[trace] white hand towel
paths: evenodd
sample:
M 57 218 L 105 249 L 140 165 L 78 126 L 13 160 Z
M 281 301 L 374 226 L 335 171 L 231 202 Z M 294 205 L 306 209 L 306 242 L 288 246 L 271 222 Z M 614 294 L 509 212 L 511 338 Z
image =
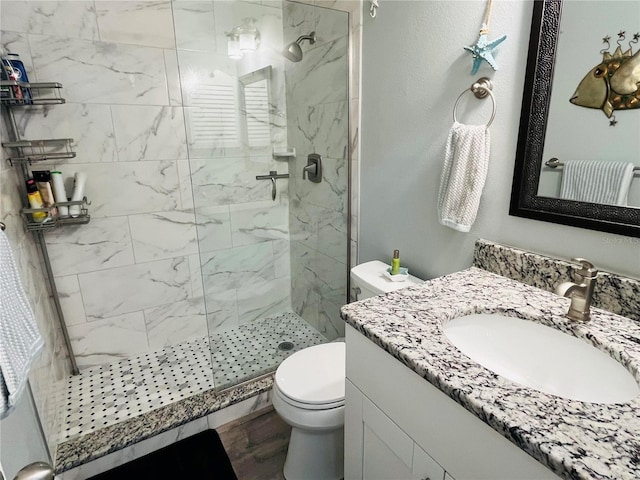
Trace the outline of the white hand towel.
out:
M 634 163 L 628 162 L 622 162 L 567 160 L 564 165 L 561 184 L 560 197 L 564 199 L 611 205 L 627 206 L 628 194 L 633 176 Z
M 27 383 L 29 370 L 32 362 L 39 353 L 43 345 L 43 341 L 39 333 L 35 319 L 22 285 L 8 239 L 0 229 L 0 419 L 6 417 L 15 406 L 19 399 Z
M 464 125 L 454 121 L 448 137 L 438 199 L 438 210 L 439 220 L 441 224 L 462 232 L 468 232 L 475 221 L 488 169 L 490 150 L 490 135 L 486 125 Z

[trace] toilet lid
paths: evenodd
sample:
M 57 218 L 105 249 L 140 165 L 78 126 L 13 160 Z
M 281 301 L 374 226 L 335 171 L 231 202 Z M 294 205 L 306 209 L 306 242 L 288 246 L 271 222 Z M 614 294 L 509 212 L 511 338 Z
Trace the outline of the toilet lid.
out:
M 280 391 L 288 397 L 298 402 L 309 404 L 325 404 L 338 402 L 344 400 L 346 371 L 345 364 L 345 342 L 334 342 L 306 348 L 295 353 L 283 361 L 276 371 L 275 381 Z

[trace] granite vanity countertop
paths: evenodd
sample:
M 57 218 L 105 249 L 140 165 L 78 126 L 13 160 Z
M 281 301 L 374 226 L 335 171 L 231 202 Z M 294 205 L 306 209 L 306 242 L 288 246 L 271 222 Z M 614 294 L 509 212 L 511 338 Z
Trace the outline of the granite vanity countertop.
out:
M 581 338 L 606 352 L 626 367 L 640 383 L 640 323 L 602 310 L 592 308 L 591 321 L 585 324 L 572 322 L 564 316 L 568 309 L 570 300 L 477 268 L 472 268 L 420 284 L 342 307 L 342 317 L 349 324 L 511 441 L 562 477 L 569 479 L 595 479 L 628 480 L 640 478 L 640 396 L 628 403 L 612 404 L 597 404 L 561 398 L 522 386 L 497 375 L 467 357 L 448 341 L 440 327 L 450 319 L 475 313 L 495 313 L 532 320 Z

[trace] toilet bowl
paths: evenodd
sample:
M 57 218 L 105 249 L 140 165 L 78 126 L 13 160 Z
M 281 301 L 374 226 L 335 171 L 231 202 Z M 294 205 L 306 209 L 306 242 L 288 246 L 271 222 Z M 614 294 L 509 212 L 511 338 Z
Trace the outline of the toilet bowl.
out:
M 292 429 L 284 470 L 285 480 L 335 480 L 343 478 L 344 447 L 345 383 L 345 342 L 332 342 L 300 350 L 283 361 L 276 371 L 272 395 L 274 409 Z M 383 275 L 389 266 L 379 261 L 373 261 L 354 267 L 351 272 L 352 284 L 360 293 L 358 300 L 423 282 L 417 278 L 409 275 L 405 282 L 393 282 Z
M 272 400 L 275 409 L 285 422 L 293 427 L 283 473 L 287 480 L 339 479 L 343 477 L 343 442 L 345 375 L 345 342 L 335 342 L 310 347 L 295 353 L 283 361 L 276 372 L 274 383 Z

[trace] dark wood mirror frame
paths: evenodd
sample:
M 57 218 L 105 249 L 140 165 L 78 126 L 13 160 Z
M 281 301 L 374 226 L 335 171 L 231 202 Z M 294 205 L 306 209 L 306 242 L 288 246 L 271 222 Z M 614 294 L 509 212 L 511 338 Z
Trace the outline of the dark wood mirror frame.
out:
M 560 22 L 562 7 L 562 0 L 535 0 L 533 14 L 520 123 L 510 207 L 510 215 L 636 237 L 640 237 L 640 208 L 632 208 L 573 201 L 547 197 L 542 197 L 537 195 L 546 132 L 548 111 L 550 102 L 557 43 L 560 30 Z

